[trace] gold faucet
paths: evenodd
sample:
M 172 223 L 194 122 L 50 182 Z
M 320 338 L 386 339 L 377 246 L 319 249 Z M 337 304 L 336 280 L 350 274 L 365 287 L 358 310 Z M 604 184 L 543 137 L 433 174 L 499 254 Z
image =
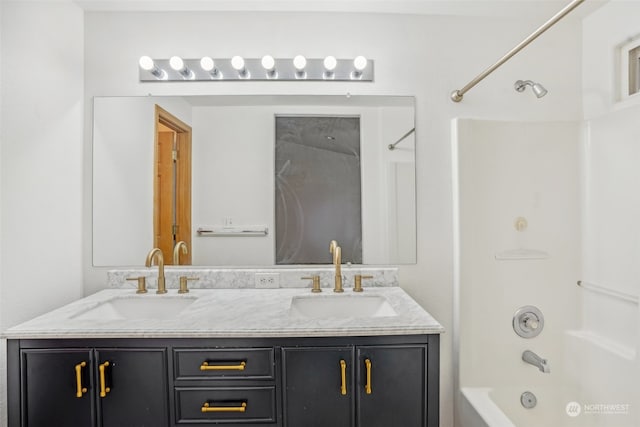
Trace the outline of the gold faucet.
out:
M 173 254 L 173 265 L 180 265 L 180 250 L 181 248 L 183 254 L 188 254 L 188 250 L 187 245 L 184 241 L 178 241 L 174 247 Z
M 333 263 L 335 267 L 335 281 L 334 292 L 339 293 L 344 292 L 342 283 L 341 264 L 341 249 L 338 245 L 336 240 L 331 240 L 329 250 L 333 257 Z
M 158 248 L 153 248 L 148 254 L 146 259 L 145 266 L 147 267 L 151 267 L 155 257 L 158 267 L 158 283 L 157 294 L 162 294 L 167 293 L 165 280 L 164 269 L 164 261 L 162 251 Z

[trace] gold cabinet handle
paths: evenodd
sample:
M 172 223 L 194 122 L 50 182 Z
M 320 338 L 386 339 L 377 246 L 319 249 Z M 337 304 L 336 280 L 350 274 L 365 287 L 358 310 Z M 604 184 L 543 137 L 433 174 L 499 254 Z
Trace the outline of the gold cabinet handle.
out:
M 105 371 L 106 367 L 110 366 L 110 363 L 107 361 L 99 365 L 99 374 L 100 388 L 100 392 L 99 394 L 101 398 L 103 398 L 111 391 L 110 387 L 106 387 L 105 375 Z
M 244 413 L 247 408 L 247 403 L 242 401 L 241 406 L 236 407 L 230 406 L 212 406 L 206 401 L 201 408 L 201 412 L 205 413 L 212 412 L 239 412 Z
M 366 375 L 365 393 L 367 394 L 371 394 L 372 392 L 372 383 L 371 378 L 372 364 L 370 360 L 371 359 L 365 359 Z
M 238 364 L 234 365 L 211 365 L 206 361 L 201 364 L 200 369 L 201 371 L 222 370 L 235 370 L 242 371 L 244 370 L 246 366 L 246 362 L 243 361 Z
M 341 374 L 341 386 L 340 391 L 341 395 L 345 395 L 347 394 L 346 375 L 346 361 L 344 360 L 340 360 Z
M 82 368 L 86 367 L 86 365 L 87 365 L 85 361 L 84 361 L 76 365 L 75 364 L 76 383 L 77 389 L 76 393 L 76 397 L 79 398 L 83 397 L 83 394 L 87 392 L 87 388 L 83 387 L 82 384 Z

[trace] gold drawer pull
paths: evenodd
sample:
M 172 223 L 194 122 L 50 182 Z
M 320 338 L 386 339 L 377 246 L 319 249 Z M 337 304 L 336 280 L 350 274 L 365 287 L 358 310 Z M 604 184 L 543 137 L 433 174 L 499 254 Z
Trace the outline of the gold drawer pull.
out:
M 105 370 L 107 366 L 110 366 L 110 363 L 107 361 L 99 365 L 99 372 L 100 388 L 100 392 L 99 394 L 101 398 L 103 398 L 111 391 L 110 387 L 106 387 L 105 374 Z
M 346 378 L 346 361 L 344 360 L 340 360 L 341 374 L 341 386 L 340 391 L 341 395 L 346 395 L 347 393 Z
M 212 406 L 207 402 L 205 402 L 200 410 L 204 413 L 213 412 L 239 412 L 244 413 L 247 407 L 247 403 L 242 401 L 241 406 L 236 407 L 230 406 Z
M 222 370 L 235 370 L 242 371 L 244 370 L 246 366 L 246 362 L 243 361 L 236 365 L 211 365 L 206 361 L 201 364 L 200 369 L 201 371 Z
M 86 366 L 87 365 L 85 361 L 84 361 L 80 363 L 76 365 L 75 364 L 76 382 L 77 388 L 76 397 L 79 398 L 83 397 L 83 394 L 87 392 L 87 388 L 82 386 L 82 368 Z
M 366 372 L 366 376 L 365 393 L 367 394 L 371 394 L 372 392 L 371 371 L 372 365 L 370 359 L 365 359 Z

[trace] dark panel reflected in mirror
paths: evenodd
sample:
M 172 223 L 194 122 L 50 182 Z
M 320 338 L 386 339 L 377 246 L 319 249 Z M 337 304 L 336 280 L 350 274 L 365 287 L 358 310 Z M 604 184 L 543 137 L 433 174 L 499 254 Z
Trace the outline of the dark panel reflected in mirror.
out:
M 362 264 L 362 249 L 360 145 L 360 117 L 306 117 L 302 116 L 286 117 L 276 117 L 275 166 L 276 250 L 276 264 L 323 264 L 331 262 L 327 241 L 336 240 L 342 245 L 342 261 Z

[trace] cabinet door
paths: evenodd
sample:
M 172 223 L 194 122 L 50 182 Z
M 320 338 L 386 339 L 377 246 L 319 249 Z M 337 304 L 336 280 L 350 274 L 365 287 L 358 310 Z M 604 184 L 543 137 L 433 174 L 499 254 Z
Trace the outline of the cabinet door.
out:
M 91 352 L 85 349 L 81 350 L 68 349 L 62 350 L 22 350 L 22 369 L 23 411 L 23 426 L 32 427 L 71 426 L 93 426 L 93 419 L 94 403 L 92 396 L 91 371 L 92 367 Z
M 427 399 L 426 353 L 428 348 L 424 346 L 382 346 L 358 347 L 357 423 L 358 427 L 426 427 Z
M 289 427 L 348 427 L 353 425 L 353 347 L 310 347 L 308 348 L 283 348 L 282 359 L 283 363 L 284 409 L 284 426 Z
M 167 372 L 166 351 L 162 349 L 97 349 L 96 354 L 96 364 L 97 376 L 96 393 L 99 404 L 98 418 L 100 427 L 161 427 L 169 425 Z

